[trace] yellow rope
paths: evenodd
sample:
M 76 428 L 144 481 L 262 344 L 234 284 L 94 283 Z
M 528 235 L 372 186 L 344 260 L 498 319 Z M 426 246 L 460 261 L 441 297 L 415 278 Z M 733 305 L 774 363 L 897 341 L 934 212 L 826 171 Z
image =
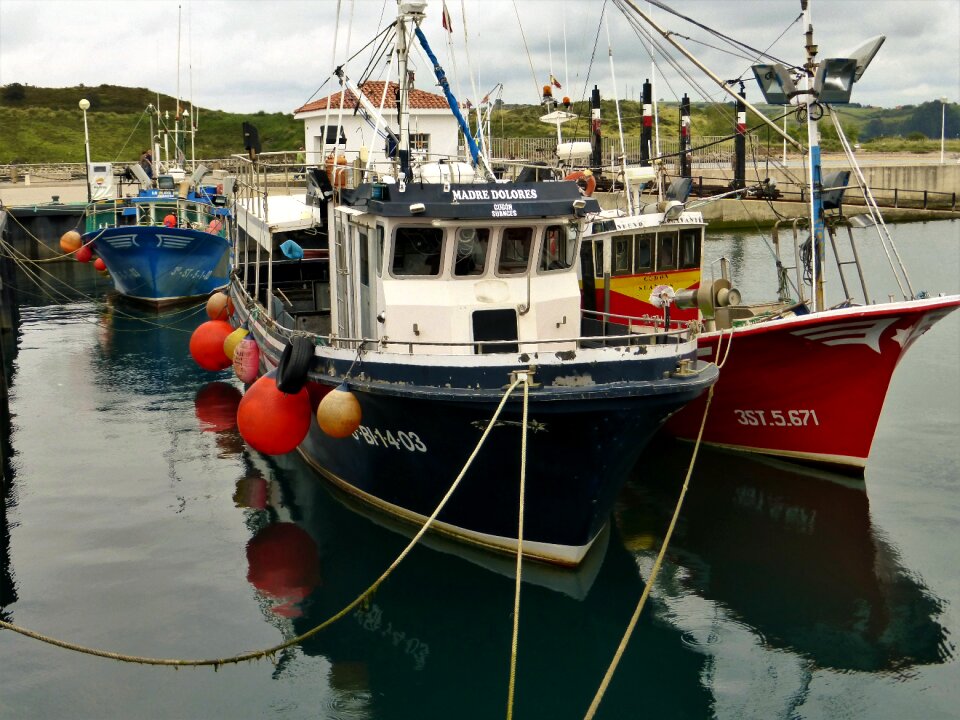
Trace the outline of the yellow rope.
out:
M 513 629 L 507 711 L 507 720 L 512 720 L 514 703 L 520 608 L 520 598 L 522 579 L 523 537 L 524 531 L 525 483 L 527 448 L 527 431 L 529 396 L 529 377 L 527 373 L 517 373 L 518 380 L 522 379 L 524 390 L 522 418 L 520 483 L 519 494 L 519 514 L 517 544 L 515 593 L 513 613 Z
M 720 331 L 720 336 L 718 340 L 715 362 L 719 370 L 723 368 L 726 362 L 730 352 L 734 335 L 734 329 L 731 328 L 726 349 L 723 353 L 723 356 L 721 360 L 721 348 L 724 335 L 723 330 Z
M 675 510 L 654 565 L 632 617 L 611 663 L 583 720 L 592 720 L 607 689 L 635 628 L 650 592 L 654 584 L 677 522 L 689 484 L 701 441 L 713 394 L 713 385 L 709 390 L 700 428 L 691 459 Z
M 216 659 L 180 659 L 137 656 L 111 652 L 60 640 L 1 620 L 0 627 L 55 646 L 81 653 L 123 662 L 147 665 L 182 667 L 187 666 L 213 666 L 215 670 L 222 665 L 233 664 L 270 657 L 283 650 L 303 642 L 344 617 L 355 608 L 370 597 L 412 550 L 433 523 L 456 489 L 477 455 L 495 424 L 507 400 L 513 391 L 524 379 L 518 378 L 507 389 L 478 443 L 455 480 L 434 511 L 410 542 L 385 571 L 364 591 L 340 611 L 306 632 L 283 643 L 264 649 Z

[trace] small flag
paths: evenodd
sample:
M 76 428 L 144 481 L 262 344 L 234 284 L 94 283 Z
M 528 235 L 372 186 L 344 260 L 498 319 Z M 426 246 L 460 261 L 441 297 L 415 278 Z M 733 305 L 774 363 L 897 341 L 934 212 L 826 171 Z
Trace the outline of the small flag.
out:
M 554 86 L 559 89 L 563 88 L 562 87 L 560 83 L 555 76 L 551 73 L 550 76 L 550 83 Z
M 452 33 L 453 31 L 452 21 L 448 10 L 445 1 L 442 7 L 442 26 L 448 33 Z

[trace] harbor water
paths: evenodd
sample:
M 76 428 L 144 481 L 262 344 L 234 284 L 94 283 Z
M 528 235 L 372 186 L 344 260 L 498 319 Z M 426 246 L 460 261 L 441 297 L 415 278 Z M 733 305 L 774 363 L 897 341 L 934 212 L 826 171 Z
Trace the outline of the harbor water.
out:
M 242 386 L 231 374 L 201 371 L 188 356 L 189 333 L 206 318 L 203 306 L 149 314 L 111 299 L 109 281 L 84 265 L 45 265 L 35 277 L 17 274 L 20 320 L 11 376 L 0 524 L 0 619 L 54 638 L 114 653 L 160 658 L 215 659 L 271 647 L 328 621 L 372 584 L 404 549 L 413 531 L 355 507 L 316 476 L 295 454 L 271 459 L 246 448 L 234 424 Z M 960 718 L 960 662 L 955 639 L 960 629 L 960 442 L 960 312 L 939 323 L 912 346 L 894 375 L 863 481 L 704 448 L 697 461 L 678 526 L 654 590 L 597 713 L 598 718 L 897 718 Z M 0 718 L 320 718 L 361 720 L 508 717 L 515 562 L 427 536 L 366 601 L 303 643 L 256 662 L 180 669 L 126 663 L 79 653 L 0 629 Z M 583 718 L 621 640 L 667 529 L 693 447 L 658 437 L 643 455 L 620 496 L 609 530 L 577 571 L 523 565 L 513 718 Z M 891 227 L 916 290 L 960 292 L 960 220 Z M 709 234 L 705 266 L 725 255 L 744 298 L 775 295 L 776 279 L 763 232 Z M 898 295 L 874 233 L 861 243 L 874 296 Z M 820 369 L 812 366 L 796 383 L 817 384 Z

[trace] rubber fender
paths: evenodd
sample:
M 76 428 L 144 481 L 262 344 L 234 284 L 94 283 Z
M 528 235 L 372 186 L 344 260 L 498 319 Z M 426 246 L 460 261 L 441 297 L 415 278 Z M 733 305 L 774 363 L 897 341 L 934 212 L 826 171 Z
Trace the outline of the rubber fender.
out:
M 306 382 L 309 368 L 314 355 L 314 345 L 311 338 L 302 335 L 293 337 L 285 346 L 278 365 L 276 385 L 279 390 L 288 394 L 296 394 L 303 388 Z

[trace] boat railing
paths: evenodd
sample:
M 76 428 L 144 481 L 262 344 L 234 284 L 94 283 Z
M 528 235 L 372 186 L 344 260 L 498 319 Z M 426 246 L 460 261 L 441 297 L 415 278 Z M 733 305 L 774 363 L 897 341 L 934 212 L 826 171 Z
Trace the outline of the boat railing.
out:
M 188 228 L 212 233 L 222 237 L 226 235 L 226 224 L 222 218 L 223 212 L 215 206 L 205 202 L 176 198 L 156 200 L 131 199 L 99 202 L 89 207 L 87 213 L 87 222 L 88 230 L 96 230 L 108 227 L 137 226 L 142 227 L 159 226 Z
M 663 345 L 679 346 L 692 340 L 693 334 L 689 329 L 685 329 L 644 333 L 632 332 L 622 334 L 590 335 L 575 337 L 523 340 L 491 340 L 464 342 L 452 342 L 397 340 L 386 338 L 374 339 L 354 338 L 335 336 L 317 336 L 318 344 L 343 349 L 358 350 L 364 348 L 378 347 L 383 351 L 393 350 L 407 355 L 424 354 L 424 351 L 448 349 L 452 351 L 459 350 L 469 352 L 450 352 L 454 355 L 477 354 L 475 355 L 509 352 L 528 352 L 534 347 L 544 349 L 574 345 L 579 349 L 607 347 L 629 347 Z

